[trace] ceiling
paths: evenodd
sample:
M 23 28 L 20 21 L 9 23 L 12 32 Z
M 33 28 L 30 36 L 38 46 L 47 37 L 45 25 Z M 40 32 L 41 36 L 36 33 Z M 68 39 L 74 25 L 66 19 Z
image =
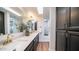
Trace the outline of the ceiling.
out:
M 35 7 L 9 7 L 12 9 L 21 14 L 24 13 L 26 16 L 27 12 L 32 12 L 38 15 L 39 15 L 38 12 L 37 8 Z
M 22 15 L 22 16 L 27 18 L 28 17 L 27 14 L 33 13 L 33 15 L 37 17 L 38 18 L 44 18 L 49 19 L 49 7 L 44 7 L 43 10 L 43 14 L 38 14 L 38 12 L 37 7 L 9 7 L 11 8 Z M 31 17 L 32 14 L 30 15 Z
M 33 12 L 37 14 L 38 14 L 37 8 L 35 7 L 22 7 L 22 8 L 25 13 L 29 12 Z
M 12 9 L 21 14 L 23 14 L 23 12 L 17 7 L 9 7 Z

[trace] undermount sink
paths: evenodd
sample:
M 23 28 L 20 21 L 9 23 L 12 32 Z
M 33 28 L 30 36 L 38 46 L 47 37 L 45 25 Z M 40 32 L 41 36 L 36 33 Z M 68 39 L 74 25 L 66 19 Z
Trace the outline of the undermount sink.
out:
M 27 41 L 26 37 L 24 35 L 23 37 L 17 38 L 15 40 Z

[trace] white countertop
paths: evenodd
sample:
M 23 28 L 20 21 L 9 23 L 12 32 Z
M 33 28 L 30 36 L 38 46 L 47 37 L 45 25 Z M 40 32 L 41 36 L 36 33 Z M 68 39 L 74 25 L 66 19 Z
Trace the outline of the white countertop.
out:
M 19 37 L 15 39 L 12 40 L 12 42 L 7 44 L 1 48 L 0 46 L 0 51 L 14 51 L 12 50 L 16 49 L 16 51 L 24 51 L 25 48 L 28 47 L 28 46 L 36 36 L 39 32 L 40 31 L 36 31 L 31 34 L 29 35 L 31 36 L 25 36 Z

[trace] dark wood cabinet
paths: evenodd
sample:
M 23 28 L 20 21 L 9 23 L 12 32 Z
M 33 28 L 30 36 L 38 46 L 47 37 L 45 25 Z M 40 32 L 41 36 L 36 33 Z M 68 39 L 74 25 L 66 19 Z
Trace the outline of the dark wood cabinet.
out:
M 66 39 L 66 35 L 67 29 L 69 26 L 69 8 L 67 7 L 57 7 L 56 10 L 56 50 L 59 51 L 66 51 L 67 48 L 66 43 L 67 45 Z
M 57 18 L 56 25 L 56 29 L 62 29 L 75 30 L 79 31 L 79 7 L 57 7 L 56 10 L 56 20 Z
M 69 31 L 68 37 L 69 35 L 68 40 L 68 46 L 67 44 L 68 48 L 68 51 L 79 51 L 79 32 L 75 32 Z
M 70 8 L 69 9 L 69 16 L 70 16 L 69 21 L 70 27 L 69 25 L 69 30 L 72 31 L 79 31 L 79 7 L 72 7 Z
M 29 45 L 24 51 L 32 51 L 33 49 L 33 43 L 34 45 L 33 40 Z
M 0 11 L 0 33 L 5 34 L 5 27 L 4 24 L 5 26 L 4 21 L 4 13 Z
M 67 10 L 69 10 L 65 7 L 57 7 L 56 10 L 56 20 L 57 18 L 56 24 L 56 28 L 59 29 L 65 29 L 67 26 Z
M 71 22 L 71 27 L 75 26 L 79 26 L 79 7 L 71 7 L 71 13 L 70 11 L 71 16 L 70 14 L 71 18 L 70 20 L 71 20 L 70 24 Z
M 65 50 L 70 51 L 79 51 L 79 7 L 57 7 L 56 10 L 56 50 L 59 51 L 67 51 Z M 66 32 L 63 32 L 64 31 Z
M 39 39 L 39 34 L 37 34 L 37 35 L 29 45 L 30 46 L 26 47 L 27 48 L 23 51 L 36 51 L 37 45 L 38 47 Z
M 59 31 L 55 32 L 58 34 L 56 34 L 57 38 L 56 36 L 57 41 L 55 42 L 57 43 L 56 46 L 57 44 L 56 49 L 58 51 L 65 51 L 66 49 L 66 32 L 64 31 Z
M 33 42 L 34 40 L 34 51 L 36 51 L 37 45 L 38 47 L 39 39 L 39 35 L 38 35 L 34 38 Z

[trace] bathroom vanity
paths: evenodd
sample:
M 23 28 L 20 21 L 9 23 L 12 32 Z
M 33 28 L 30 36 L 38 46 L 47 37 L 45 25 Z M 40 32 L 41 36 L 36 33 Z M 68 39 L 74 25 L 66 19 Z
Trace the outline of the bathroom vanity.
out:
M 35 51 L 39 42 L 39 31 L 36 31 L 31 34 L 29 35 L 31 36 L 23 36 L 17 37 L 14 39 L 12 39 L 12 42 L 7 44 L 3 46 L 0 46 L 0 51 Z M 15 33 L 15 35 L 16 35 L 16 34 Z
M 39 32 L 37 28 L 37 21 L 34 19 L 30 19 L 27 21 L 23 22 L 23 18 L 12 13 L 8 11 L 4 8 L 1 8 L 0 6 L 0 51 L 35 51 L 37 47 L 39 40 Z M 11 35 L 11 39 L 10 37 Z
M 23 51 L 36 51 L 37 45 L 38 47 L 39 39 L 39 33 L 38 33 L 31 42 L 28 46 L 29 47 L 25 47 L 27 48 Z

